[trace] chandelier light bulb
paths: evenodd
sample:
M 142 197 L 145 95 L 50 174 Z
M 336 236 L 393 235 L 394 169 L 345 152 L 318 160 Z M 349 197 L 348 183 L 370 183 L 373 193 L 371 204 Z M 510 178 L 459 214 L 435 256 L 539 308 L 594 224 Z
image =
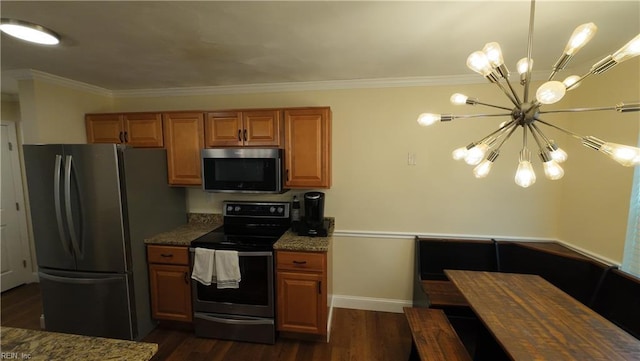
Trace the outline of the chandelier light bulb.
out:
M 421 113 L 416 121 L 422 126 L 429 126 L 441 120 L 441 115 L 439 114 L 427 113 Z
M 532 164 L 527 160 L 520 160 L 515 177 L 515 183 L 521 187 L 526 188 L 530 186 L 535 183 L 536 179 L 535 173 L 533 169 Z
M 597 27 L 593 22 L 589 23 L 583 24 L 577 27 L 572 34 L 564 50 L 564 54 L 570 55 L 574 55 L 585 45 L 592 39 L 597 31 Z
M 562 82 L 567 90 L 571 90 L 575 89 L 580 86 L 581 83 L 577 82 L 580 80 L 580 76 L 576 75 L 571 75 L 564 79 Z
M 550 152 L 551 158 L 557 163 L 562 163 L 566 161 L 568 157 L 567 153 L 562 149 L 561 148 L 557 148 L 557 149 Z
M 564 175 L 564 171 L 562 167 L 555 161 L 554 160 L 550 160 L 548 161 L 543 163 L 543 166 L 546 178 L 547 178 L 551 180 L 556 180 L 561 179 Z
M 450 102 L 455 105 L 459 105 L 466 104 L 466 102 L 468 98 L 466 95 L 459 93 L 454 93 L 450 98 Z
M 452 153 L 452 158 L 455 160 L 461 160 L 465 158 L 468 152 L 468 148 L 466 147 L 462 147 L 455 149 Z
M 517 70 L 520 75 L 524 74 L 528 71 L 529 67 L 529 59 L 525 57 L 525 58 L 520 59 L 517 63 L 516 68 L 517 66 Z M 531 67 L 533 64 L 533 59 L 531 59 Z
M 634 166 L 640 164 L 640 148 L 607 142 L 600 147 L 599 151 L 607 155 L 614 160 L 620 164 L 627 167 Z
M 473 171 L 474 176 L 479 179 L 484 178 L 489 174 L 494 162 L 491 161 L 487 159 L 485 159 L 485 160 L 475 167 Z
M 488 145 L 484 143 L 479 143 L 467 151 L 467 153 L 464 159 L 468 165 L 477 165 L 485 158 L 486 154 L 489 149 Z
M 497 42 L 491 42 L 484 45 L 483 51 L 487 57 L 491 65 L 496 68 L 504 64 L 504 60 L 500 46 Z
M 566 89 L 565 85 L 561 82 L 557 81 L 548 81 L 540 86 L 536 92 L 536 97 L 537 101 L 543 104 L 553 104 L 559 101 L 563 98 L 566 93 Z
M 490 63 L 488 58 L 484 52 L 480 51 L 477 51 L 471 54 L 470 54 L 467 60 L 467 66 L 472 70 L 484 76 L 487 76 L 492 73 L 493 69 Z
M 612 58 L 616 63 L 620 63 L 633 57 L 640 55 L 640 34 L 639 34 L 612 55 Z

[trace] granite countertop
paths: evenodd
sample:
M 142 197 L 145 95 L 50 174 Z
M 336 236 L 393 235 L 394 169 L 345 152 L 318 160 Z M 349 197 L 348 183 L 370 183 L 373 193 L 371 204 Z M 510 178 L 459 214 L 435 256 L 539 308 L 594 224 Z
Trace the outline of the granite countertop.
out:
M 158 350 L 158 344 L 96 337 L 83 336 L 35 330 L 22 329 L 18 328 L 2 327 L 0 333 L 2 352 L 2 359 L 10 359 L 40 361 L 72 361 L 76 360 L 93 361 L 113 360 L 118 361 L 149 361 Z
M 182 246 L 189 246 L 193 240 L 217 228 L 223 224 L 223 219 L 221 214 L 210 214 L 192 213 L 188 215 L 188 223 L 169 231 L 160 233 L 144 240 L 145 244 L 171 245 Z
M 209 214 L 193 213 L 189 215 L 189 222 L 172 230 L 158 234 L 144 240 L 146 244 L 189 246 L 192 241 L 205 234 L 217 228 L 223 224 L 223 217 L 219 214 Z M 328 237 L 318 237 L 300 236 L 292 230 L 288 230 L 273 246 L 275 250 L 309 251 L 312 252 L 326 252 L 329 247 L 329 243 L 335 227 L 335 219 L 331 217 L 324 218 L 329 222 Z
M 328 237 L 318 237 L 300 236 L 292 230 L 288 230 L 273 246 L 275 250 L 307 251 L 310 252 L 324 252 L 328 251 L 330 243 L 335 226 L 335 219 L 331 217 L 324 218 L 329 222 Z

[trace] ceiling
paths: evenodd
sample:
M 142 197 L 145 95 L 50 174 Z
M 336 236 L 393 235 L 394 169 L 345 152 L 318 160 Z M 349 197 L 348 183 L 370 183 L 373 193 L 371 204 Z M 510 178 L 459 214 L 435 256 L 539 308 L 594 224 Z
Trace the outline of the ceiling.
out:
M 514 72 L 517 60 L 526 56 L 530 3 L 526 1 L 408 1 L 283 1 L 227 1 L 143 1 L 139 2 L 101 1 L 0 1 L 2 18 L 14 18 L 40 24 L 57 32 L 63 39 L 58 47 L 32 45 L 1 34 L 2 93 L 14 93 L 18 90 L 8 70 L 31 69 L 115 91 L 256 84 L 426 77 L 443 77 L 472 74 L 465 64 L 468 55 L 493 40 L 501 44 L 507 66 Z M 548 71 L 561 54 L 575 26 L 592 21 L 599 27 L 596 36 L 571 62 L 570 67 L 585 68 L 616 50 L 640 32 L 640 1 L 537 1 L 536 6 L 533 51 L 534 69 Z

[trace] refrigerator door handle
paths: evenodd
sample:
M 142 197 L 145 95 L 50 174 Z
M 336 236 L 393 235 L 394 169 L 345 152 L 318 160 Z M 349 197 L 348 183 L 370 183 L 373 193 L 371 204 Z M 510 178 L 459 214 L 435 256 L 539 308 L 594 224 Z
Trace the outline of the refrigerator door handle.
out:
M 78 241 L 78 237 L 75 233 L 76 230 L 73 216 L 71 200 L 71 182 L 73 174 L 73 157 L 67 154 L 65 164 L 65 182 L 64 186 L 65 196 L 65 207 L 70 238 L 77 257 L 82 259 L 84 255 Z M 82 209 L 80 199 L 78 197 L 78 202 L 80 209 L 80 217 L 82 214 Z M 80 231 L 82 234 L 82 219 L 80 219 Z
M 54 176 L 54 196 L 55 210 L 59 236 L 64 252 L 70 256 L 72 256 L 65 232 L 62 216 L 62 209 L 60 195 L 61 170 L 62 166 L 62 155 L 57 154 L 55 159 Z
M 58 276 L 42 272 L 38 272 L 39 278 L 57 282 L 71 283 L 76 284 L 93 284 L 114 282 L 118 282 L 122 281 L 122 277 L 113 277 L 91 278 L 75 278 Z

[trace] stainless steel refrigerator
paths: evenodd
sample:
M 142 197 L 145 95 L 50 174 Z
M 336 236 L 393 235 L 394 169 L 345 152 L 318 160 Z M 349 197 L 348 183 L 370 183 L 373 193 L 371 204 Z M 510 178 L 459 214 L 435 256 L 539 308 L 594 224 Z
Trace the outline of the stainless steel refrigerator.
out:
M 32 223 L 42 298 L 45 329 L 51 331 L 122 339 L 139 340 L 150 332 L 155 324 L 151 316 L 144 238 L 187 223 L 185 189 L 169 187 L 167 182 L 166 153 L 164 149 L 138 149 L 108 144 L 53 144 L 49 145 L 24 145 L 24 154 Z

